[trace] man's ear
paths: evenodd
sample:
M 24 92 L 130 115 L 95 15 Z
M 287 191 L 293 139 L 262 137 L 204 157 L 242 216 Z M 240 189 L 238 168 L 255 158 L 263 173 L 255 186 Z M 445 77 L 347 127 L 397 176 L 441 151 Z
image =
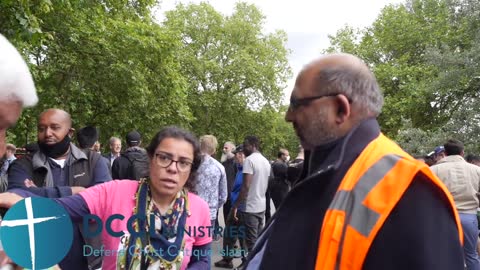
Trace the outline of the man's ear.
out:
M 350 116 L 351 112 L 351 105 L 348 99 L 345 95 L 341 94 L 340 94 L 335 97 L 335 99 L 337 107 L 337 111 L 336 113 L 335 120 L 337 124 L 341 124 L 345 122 Z
M 67 134 L 70 138 L 73 138 L 74 132 L 75 134 L 75 129 L 74 128 L 70 128 Z

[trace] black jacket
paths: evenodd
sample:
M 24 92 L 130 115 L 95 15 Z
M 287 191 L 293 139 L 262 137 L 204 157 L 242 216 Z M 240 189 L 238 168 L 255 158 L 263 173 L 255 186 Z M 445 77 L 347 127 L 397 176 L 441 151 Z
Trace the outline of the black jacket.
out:
M 320 233 L 324 216 L 346 172 L 366 146 L 379 135 L 380 129 L 376 120 L 371 119 L 364 122 L 342 139 L 328 145 L 317 148 L 312 153 L 306 152 L 304 168 L 300 180 L 290 192 L 283 203 L 259 238 L 254 249 L 249 255 L 249 261 L 258 254 L 268 238 L 259 269 L 314 269 L 317 256 Z M 376 237 L 367 255 L 363 269 L 374 270 L 406 270 L 423 270 L 427 269 L 444 270 L 463 270 L 463 252 L 458 237 L 458 232 L 453 213 L 445 196 L 423 174 L 419 173 L 389 217 Z M 309 175 L 314 177 L 305 178 Z
M 115 159 L 112 165 L 111 171 L 112 179 L 122 179 L 137 180 L 134 176 L 134 170 L 132 162 L 129 159 L 130 156 L 136 155 L 140 155 L 144 156 L 144 159 L 148 160 L 147 153 L 145 149 L 138 147 L 130 147 L 123 153 L 119 157 Z
M 221 164 L 224 166 L 227 180 L 227 199 L 230 200 L 230 194 L 232 190 L 234 184 L 237 171 L 237 167 L 234 161 L 234 158 L 230 158 L 225 161 Z
M 93 151 L 80 149 L 71 143 L 69 155 L 66 161 L 65 172 L 67 176 L 67 182 L 59 186 L 59 183 L 63 181 L 63 178 L 59 179 L 54 179 L 52 172 L 51 161 L 40 151 L 28 155 L 13 162 L 9 168 L 8 189 L 19 188 L 25 189 L 24 179 L 29 179 L 33 181 L 38 188 L 27 188 L 28 191 L 40 196 L 49 197 L 62 197 L 71 195 L 71 186 L 77 186 L 88 187 L 111 180 L 110 176 L 107 171 L 102 168 L 101 164 L 97 164 L 101 157 L 101 155 Z

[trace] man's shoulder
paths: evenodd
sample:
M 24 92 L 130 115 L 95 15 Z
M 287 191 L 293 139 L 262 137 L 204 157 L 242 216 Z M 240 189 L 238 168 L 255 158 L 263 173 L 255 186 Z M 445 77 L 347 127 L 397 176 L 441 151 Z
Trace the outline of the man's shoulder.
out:
M 261 153 L 260 152 L 256 153 L 258 154 L 255 158 L 259 161 L 263 162 L 264 164 L 265 165 L 269 167 L 271 166 L 271 165 L 270 161 Z
M 71 143 L 70 146 L 70 155 L 74 157 L 75 159 L 75 161 L 86 160 L 88 159 L 89 153 L 90 152 L 95 152 L 93 151 L 87 150 L 83 150 Z M 38 153 L 37 151 L 36 155 Z
M 268 160 L 264 157 L 262 153 L 258 152 L 254 152 L 247 157 L 245 158 L 248 159 L 259 159 L 263 160 L 264 158 L 268 163 Z
M 16 159 L 9 165 L 12 166 L 21 166 L 26 167 L 24 166 L 32 167 L 33 165 L 33 156 L 29 154 L 30 155 L 26 155 L 21 158 Z
M 216 167 L 222 170 L 224 170 L 224 166 L 219 161 L 212 157 L 211 156 L 212 163 L 215 164 Z
M 88 150 L 87 154 L 86 152 L 87 156 L 88 159 L 93 158 L 99 158 L 103 156 L 101 154 L 97 152 L 92 150 Z
M 480 166 L 470 163 L 465 161 L 465 166 L 471 169 L 476 171 L 480 171 Z
M 122 155 L 128 156 L 135 155 L 147 155 L 147 151 L 143 148 L 139 147 L 130 147 L 132 148 L 128 148 Z
M 285 166 L 285 168 L 289 166 L 288 165 L 286 162 L 278 161 L 280 160 L 276 160 L 272 163 L 272 167 L 280 167 L 284 168 Z
M 129 163 L 130 161 L 129 157 L 124 153 L 121 153 L 119 157 L 117 157 L 114 161 L 114 163 Z
M 476 172 L 479 174 L 480 174 L 480 166 L 477 166 L 477 165 L 466 162 L 466 166 L 467 166 L 469 170 Z
M 217 170 L 217 169 L 221 171 L 225 171 L 224 166 L 214 158 L 208 155 L 205 155 L 203 159 L 202 163 L 199 169 L 201 170 L 199 171 L 213 171 Z
M 129 162 L 131 162 L 135 160 L 146 160 L 148 159 L 148 155 L 145 149 L 137 147 L 129 149 L 128 149 L 123 153 L 119 156 L 124 158 L 122 159 L 125 160 Z
M 226 167 L 227 166 L 231 166 L 235 164 L 234 158 L 229 158 L 224 161 L 220 163 L 222 164 L 222 165 Z

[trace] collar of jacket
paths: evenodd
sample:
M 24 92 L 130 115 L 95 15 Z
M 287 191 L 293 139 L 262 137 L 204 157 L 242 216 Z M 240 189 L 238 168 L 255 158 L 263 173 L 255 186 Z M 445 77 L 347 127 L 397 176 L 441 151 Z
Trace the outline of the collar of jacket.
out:
M 363 121 L 355 127 L 345 136 L 329 144 L 317 147 L 312 151 L 305 151 L 305 161 L 301 179 L 300 184 L 327 172 L 338 170 L 344 161 L 344 156 L 356 155 L 360 154 L 367 144 L 380 135 L 380 128 L 376 119 L 374 118 L 370 118 Z
M 49 165 L 47 156 L 40 151 L 37 151 L 32 158 L 32 164 L 34 171 L 40 168 L 44 168 L 47 172 L 45 176 L 44 183 L 45 187 L 53 187 L 54 185 L 51 169 Z M 70 150 L 66 162 L 65 166 L 70 166 L 78 160 L 88 159 L 85 153 L 77 147 L 74 144 L 70 143 Z
M 444 163 L 455 162 L 466 162 L 462 156 L 458 155 L 451 155 L 443 158 L 439 161 L 438 160 L 438 164 Z
M 70 143 L 70 149 L 69 153 L 67 157 L 66 166 L 72 165 L 75 161 L 83 159 L 88 159 L 85 153 L 77 147 L 72 143 Z M 42 167 L 45 168 L 49 169 L 47 156 L 40 151 L 38 151 L 33 155 L 32 160 L 33 169 L 35 170 Z
M 139 152 L 146 153 L 146 150 L 145 149 L 138 146 L 132 146 L 134 147 L 130 147 L 125 150 L 125 153 L 130 152 Z

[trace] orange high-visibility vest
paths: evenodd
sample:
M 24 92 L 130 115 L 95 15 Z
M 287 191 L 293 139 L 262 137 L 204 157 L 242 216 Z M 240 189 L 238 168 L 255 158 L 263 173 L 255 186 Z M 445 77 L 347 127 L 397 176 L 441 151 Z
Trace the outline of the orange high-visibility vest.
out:
M 325 215 L 321 231 L 315 270 L 358 270 L 362 269 L 367 254 L 377 234 L 390 214 L 412 182 L 416 174 L 420 171 L 430 179 L 445 195 L 448 199 L 456 220 L 460 241 L 463 245 L 463 234 L 459 217 L 452 197 L 441 181 L 432 173 L 427 165 L 414 159 L 406 153 L 397 145 L 382 134 L 371 142 L 370 142 L 346 173 Z

